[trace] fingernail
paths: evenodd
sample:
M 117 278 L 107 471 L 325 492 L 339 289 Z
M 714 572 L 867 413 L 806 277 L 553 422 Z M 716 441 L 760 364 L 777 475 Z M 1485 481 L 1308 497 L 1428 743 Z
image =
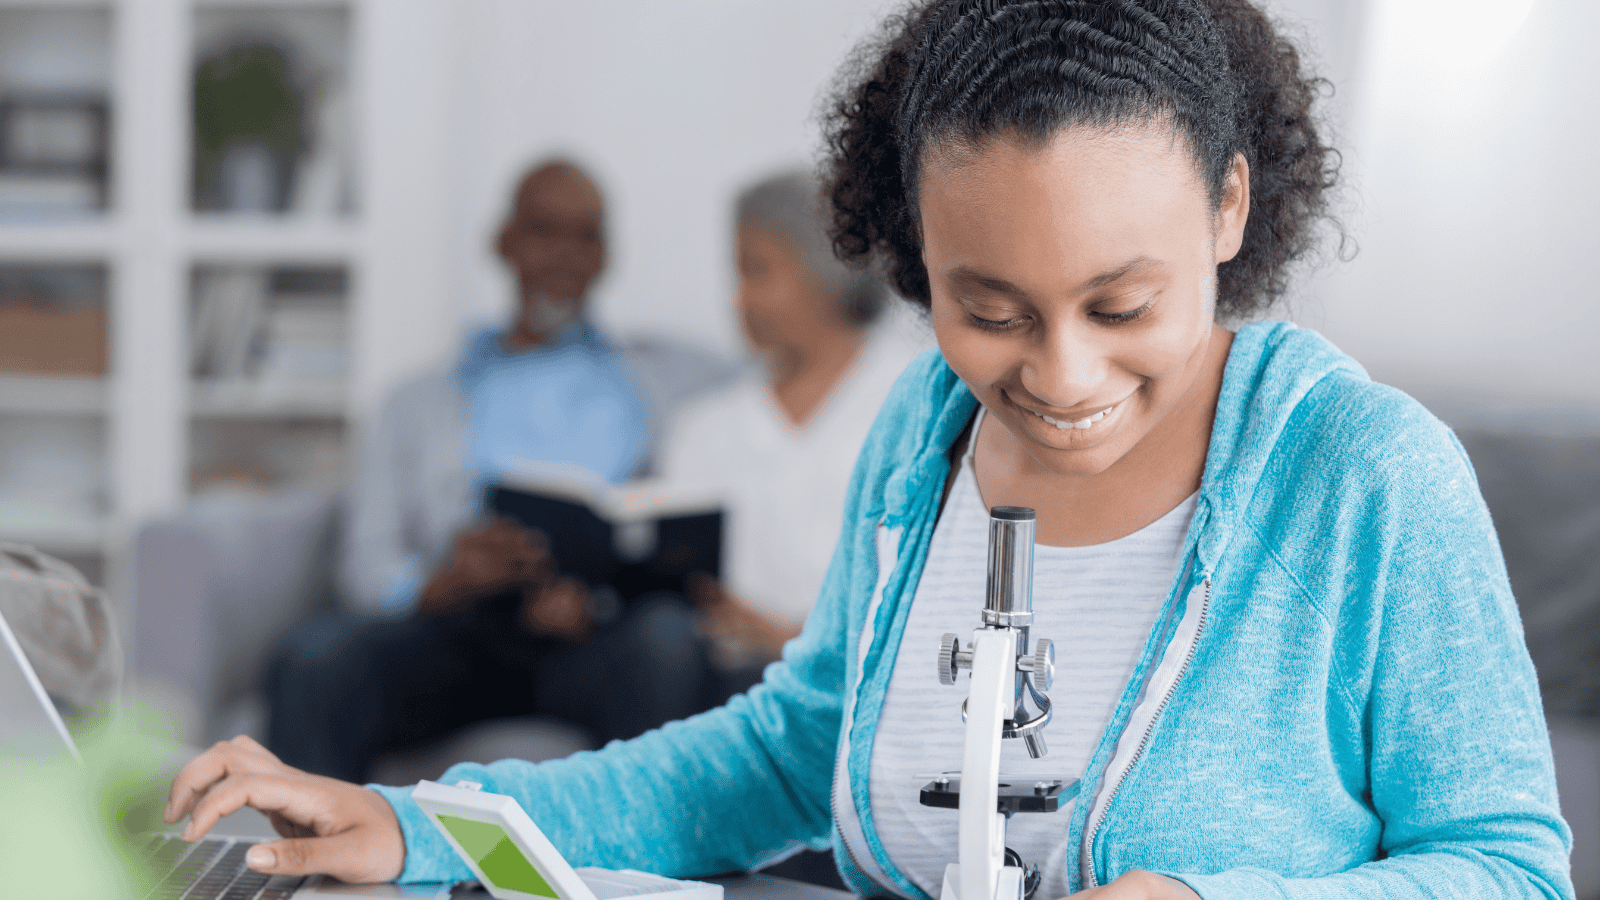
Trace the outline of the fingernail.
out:
M 261 846 L 255 846 L 248 851 L 246 859 L 248 865 L 252 868 L 259 870 L 272 867 L 276 862 L 276 855 L 271 849 Z
M 194 827 L 192 821 L 188 824 L 186 824 L 180 834 L 181 839 L 187 842 L 192 842 L 193 840 L 191 834 Z

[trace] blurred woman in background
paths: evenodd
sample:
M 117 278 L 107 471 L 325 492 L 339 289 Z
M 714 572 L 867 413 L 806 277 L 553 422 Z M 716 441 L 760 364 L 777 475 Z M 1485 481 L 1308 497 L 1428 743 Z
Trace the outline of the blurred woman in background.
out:
M 760 371 L 696 402 L 672 424 L 662 448 L 661 471 L 666 478 L 702 486 L 722 496 L 727 511 L 722 582 L 705 579 L 693 593 L 706 615 L 718 701 L 755 683 L 786 641 L 797 635 L 817 596 L 838 539 L 850 474 L 863 440 L 892 384 L 923 344 L 910 330 L 879 319 L 888 295 L 880 277 L 846 267 L 833 255 L 819 182 L 804 171 L 791 171 L 752 184 L 740 194 L 734 207 L 738 310 L 745 337 L 766 363 Z

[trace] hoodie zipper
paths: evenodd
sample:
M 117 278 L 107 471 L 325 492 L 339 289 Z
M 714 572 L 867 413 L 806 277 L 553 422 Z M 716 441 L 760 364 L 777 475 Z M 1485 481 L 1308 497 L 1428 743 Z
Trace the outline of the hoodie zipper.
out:
M 857 859 L 848 839 L 841 830 L 839 844 L 843 846 L 852 869 L 856 872 L 860 873 L 870 881 L 870 877 L 865 875 L 865 871 Z M 839 823 L 837 792 L 830 784 L 830 812 L 833 823 Z
M 1133 755 L 1123 768 L 1106 800 L 1100 816 L 1088 837 L 1088 870 L 1089 888 L 1100 886 L 1095 869 L 1093 850 L 1094 843 L 1104 825 L 1110 809 L 1128 775 L 1141 757 L 1161 716 L 1190 666 L 1207 623 L 1212 592 L 1210 578 L 1203 581 L 1203 594 L 1194 637 L 1189 646 L 1183 662 L 1147 725 Z
M 879 572 L 873 595 L 866 612 L 862 633 L 858 638 L 857 653 L 858 669 L 856 682 L 849 692 L 846 720 L 840 724 L 844 728 L 837 765 L 843 767 L 843 787 L 847 800 L 852 796 L 849 762 L 850 732 L 854 725 L 854 709 L 859 700 L 861 684 L 864 679 L 861 669 L 864 664 L 861 642 L 872 643 L 876 636 L 875 622 L 886 596 L 887 586 L 900 562 L 899 542 L 902 532 L 889 528 L 885 520 L 879 520 L 875 530 L 876 555 Z M 869 882 L 878 883 L 867 867 L 862 866 L 852 847 L 848 836 L 840 824 L 838 791 L 835 785 L 830 785 L 830 812 L 852 868 Z M 863 843 L 867 841 L 865 824 L 853 809 Z M 874 864 L 873 869 L 882 868 Z

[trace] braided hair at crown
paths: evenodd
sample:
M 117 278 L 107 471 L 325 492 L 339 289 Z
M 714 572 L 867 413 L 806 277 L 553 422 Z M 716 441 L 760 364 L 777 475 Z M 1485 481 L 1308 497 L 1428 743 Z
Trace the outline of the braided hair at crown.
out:
M 895 290 L 921 306 L 929 303 L 928 275 L 923 267 L 916 211 L 919 168 L 931 147 L 953 144 L 974 148 L 994 135 L 1041 144 L 1065 127 L 1163 123 L 1188 141 L 1214 202 L 1221 202 L 1234 155 L 1241 152 L 1251 167 L 1251 209 L 1240 253 L 1218 268 L 1218 310 L 1238 319 L 1266 309 L 1286 291 L 1292 265 L 1313 250 L 1338 170 L 1338 153 L 1320 139 L 1312 108 L 1323 82 L 1302 73 L 1298 52 L 1248 0 L 922 0 L 887 23 L 880 39 L 859 51 L 846 73 L 828 121 L 828 190 L 834 206 L 833 239 L 840 258 L 863 263 L 881 254 Z

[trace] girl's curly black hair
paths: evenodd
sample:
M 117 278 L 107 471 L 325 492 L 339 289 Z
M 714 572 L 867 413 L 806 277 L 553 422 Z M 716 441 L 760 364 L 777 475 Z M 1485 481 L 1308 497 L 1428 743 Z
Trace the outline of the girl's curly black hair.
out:
M 1220 204 L 1232 158 L 1242 152 L 1250 167 L 1251 209 L 1240 253 L 1218 268 L 1218 314 L 1241 319 L 1270 307 L 1287 289 L 1291 265 L 1312 251 L 1338 171 L 1339 155 L 1320 138 L 1312 106 L 1325 82 L 1303 73 L 1297 49 L 1248 0 L 919 0 L 910 9 L 888 21 L 879 40 L 859 51 L 846 73 L 827 120 L 826 188 L 835 208 L 832 235 L 840 258 L 864 263 L 881 254 L 895 290 L 923 307 L 929 303 L 929 286 L 921 255 L 916 199 L 919 168 L 931 148 L 953 142 L 973 148 L 994 135 L 1042 143 L 1065 126 L 1163 122 L 1188 140 L 1215 202 Z

